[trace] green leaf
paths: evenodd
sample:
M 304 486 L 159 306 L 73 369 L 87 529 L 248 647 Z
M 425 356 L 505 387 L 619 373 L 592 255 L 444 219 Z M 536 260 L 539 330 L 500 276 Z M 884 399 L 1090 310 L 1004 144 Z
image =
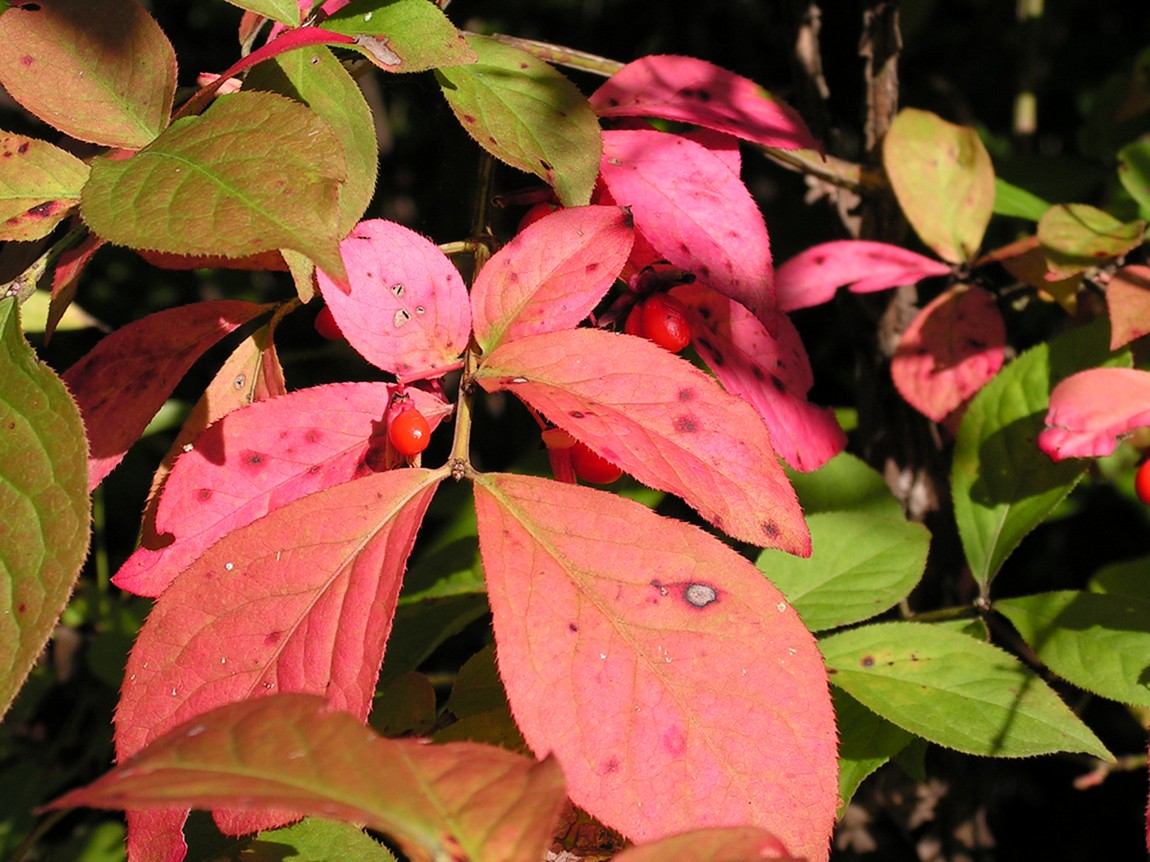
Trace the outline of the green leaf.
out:
M 0 240 L 31 241 L 47 236 L 79 201 L 81 190 L 89 174 L 88 166 L 71 154 L 46 142 L 24 136 L 0 132 Z
M 378 146 L 371 111 L 358 85 L 329 49 L 323 46 L 309 46 L 281 54 L 253 68 L 244 83 L 244 90 L 277 92 L 302 103 L 310 108 L 329 125 L 342 145 L 347 167 L 347 178 L 341 189 L 338 234 L 342 239 L 363 216 L 375 192 L 378 168 Z
M 226 0 L 231 4 L 269 19 L 286 24 L 292 28 L 300 25 L 300 10 L 298 0 Z
M 1090 753 L 1111 760 L 1108 750 L 1041 679 L 1002 649 L 953 631 L 913 622 L 892 622 L 865 626 L 829 636 L 820 642 L 833 684 L 846 691 L 866 707 L 901 728 L 937 744 L 970 754 L 1004 757 L 1017 757 L 1066 751 Z
M 85 557 L 89 534 L 90 503 L 87 488 L 87 445 L 80 414 L 59 377 L 39 361 L 21 334 L 15 298 L 0 299 L 0 513 L 0 655 L 4 656 L 5 671 L 0 677 L 0 717 L 5 713 L 43 649 L 66 604 Z
M 477 64 L 437 70 L 436 74 L 446 99 L 466 131 L 489 153 L 510 165 L 539 177 L 550 185 L 564 206 L 587 205 L 598 173 L 602 142 L 597 118 L 584 97 L 572 83 L 549 65 L 518 49 L 489 38 L 471 35 L 467 41 L 479 57 Z
M 209 862 L 284 862 L 285 858 L 293 862 L 329 862 L 334 859 L 343 862 L 396 862 L 395 857 L 389 850 L 352 824 L 311 817 L 288 827 L 262 832 L 248 841 L 230 848 L 225 852 L 211 857 Z
M 180 119 L 150 145 L 127 160 L 97 159 L 81 201 L 82 214 L 92 230 L 110 242 L 135 248 L 182 254 L 237 257 L 280 248 L 298 250 L 335 279 L 346 279 L 339 251 L 339 192 L 348 174 L 341 146 L 328 125 L 315 112 L 287 98 L 269 93 L 241 92 L 219 98 L 202 116 Z
M 787 473 L 806 513 L 843 510 L 852 510 L 903 519 L 901 507 L 881 475 L 859 458 L 846 452 L 841 452 L 816 471 L 804 473 L 788 469 Z
M 48 124 L 80 140 L 113 147 L 139 148 L 152 140 L 168 125 L 176 83 L 176 59 L 172 46 L 151 16 L 135 0 L 55 0 L 49 3 L 30 3 L 0 16 L 0 83 L 21 105 Z
M 994 213 L 1000 215 L 1021 218 L 1037 222 L 1052 206 L 1046 201 L 1024 189 L 996 177 L 995 184 Z
M 840 802 L 838 813 L 840 819 L 862 781 L 907 746 L 914 738 L 911 734 L 875 714 L 840 688 L 831 687 L 839 735 L 839 774 Z
M 993 608 L 1008 618 L 1045 665 L 1062 678 L 1085 690 L 1101 696 L 1136 706 L 1150 707 L 1150 601 L 1126 596 L 1073 591 L 1043 593 L 996 601 Z
M 971 260 L 977 252 L 992 213 L 995 199 L 994 172 L 989 155 L 974 129 L 949 123 L 928 111 L 905 109 L 896 116 L 883 142 L 883 165 L 901 208 L 923 243 L 948 262 L 959 263 Z
M 327 30 L 356 37 L 358 45 L 377 66 L 390 72 L 413 72 L 474 63 L 477 55 L 438 6 L 425 0 L 356 0 L 324 20 L 321 26 Z
M 1038 223 L 1037 236 L 1045 252 L 1050 270 L 1060 277 L 1068 277 L 1122 255 L 1141 244 L 1147 224 L 1140 220 L 1124 223 L 1103 211 L 1085 204 L 1064 204 L 1050 208 Z
M 907 522 L 904 518 L 853 511 L 808 514 L 807 521 L 811 533 L 812 553 L 807 559 L 770 549 L 763 550 L 755 564 L 787 597 L 810 629 L 816 632 L 868 619 L 890 608 L 907 595 L 922 576 L 930 544 L 930 534 L 923 525 Z
M 1137 203 L 1142 218 L 1150 218 L 1150 140 L 1141 140 L 1123 147 L 1118 153 L 1118 173 L 1119 179 L 1125 189 Z
M 1106 566 L 1096 572 L 1089 585 L 1091 592 L 1122 595 L 1150 601 L 1150 579 L 1146 576 L 1150 568 L 1150 556 L 1142 557 L 1123 561 Z
M 1104 324 L 1070 332 L 1051 342 L 1038 345 L 1008 365 L 976 395 L 962 421 L 956 441 L 952 465 L 951 488 L 960 536 L 973 577 L 985 589 L 1024 537 L 1042 522 L 1068 494 L 1086 469 L 1082 461 L 1068 460 L 1056 464 L 1037 448 L 1036 439 L 1044 424 L 1051 389 L 1059 380 L 1077 370 L 1101 365 L 1108 356 L 1108 337 Z

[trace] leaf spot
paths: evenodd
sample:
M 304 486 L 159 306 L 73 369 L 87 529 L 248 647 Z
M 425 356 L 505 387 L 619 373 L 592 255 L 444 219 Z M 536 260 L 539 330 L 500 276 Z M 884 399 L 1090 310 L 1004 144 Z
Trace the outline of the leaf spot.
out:
M 196 497 L 200 502 L 205 502 L 211 499 L 213 495 L 213 491 L 208 488 L 202 488 L 198 490 Z
M 652 580 L 650 583 L 651 586 L 655 587 L 659 590 L 661 595 L 665 596 L 668 595 L 668 590 L 665 585 L 660 582 L 656 580 Z
M 224 567 L 226 571 L 230 571 L 229 572 L 234 570 L 234 563 L 230 562 L 226 562 Z
M 201 734 L 206 731 L 206 726 L 202 725 L 196 725 L 188 730 L 185 735 L 190 738 L 197 736 Z
M 246 384 L 247 380 L 245 374 L 240 374 L 235 377 L 233 384 L 234 388 L 238 390 L 242 390 Z
M 573 622 L 568 624 L 568 627 L 569 631 L 573 632 L 577 632 L 578 630 L 578 626 Z
M 690 401 L 695 397 L 694 389 L 687 387 L 678 390 L 678 400 L 681 402 L 686 402 Z
M 770 521 L 761 523 L 761 529 L 766 536 L 772 539 L 776 538 L 779 534 L 779 528 L 774 522 Z
M 663 747 L 674 756 L 680 756 L 686 752 L 686 739 L 682 731 L 677 728 L 672 728 L 664 733 L 662 740 Z
M 783 613 L 787 610 L 787 606 L 786 602 L 780 602 L 776 604 L 776 608 L 779 613 Z
M 674 430 L 680 433 L 694 433 L 698 430 L 698 426 L 694 417 L 686 414 L 676 417 L 672 422 Z
M 29 55 L 25 55 L 20 58 L 20 64 L 26 68 L 30 67 L 35 63 L 34 58 Z
M 251 450 L 247 450 L 241 454 L 241 463 L 247 467 L 257 469 L 263 464 L 264 458 L 263 454 Z
M 264 645 L 270 647 L 275 645 L 279 642 L 283 635 L 282 631 L 277 630 L 269 633 L 264 639 Z M 265 687 L 269 687 L 268 686 L 265 682 Z
M 616 757 L 612 757 L 603 763 L 603 771 L 608 774 L 617 772 L 619 768 L 619 762 Z
M 395 313 L 393 320 L 393 325 L 397 328 L 404 326 L 411 318 L 410 313 L 403 309 L 399 309 Z
M 875 660 L 873 656 L 868 655 L 863 657 L 860 661 L 860 665 L 865 668 L 869 668 L 874 666 Z
M 400 283 L 392 284 L 389 289 L 397 298 L 401 298 L 404 294 L 406 289 L 404 284 Z
M 687 586 L 684 591 L 684 597 L 689 604 L 697 608 L 703 608 L 718 600 L 718 595 L 716 589 L 709 585 L 700 583 L 692 583 Z

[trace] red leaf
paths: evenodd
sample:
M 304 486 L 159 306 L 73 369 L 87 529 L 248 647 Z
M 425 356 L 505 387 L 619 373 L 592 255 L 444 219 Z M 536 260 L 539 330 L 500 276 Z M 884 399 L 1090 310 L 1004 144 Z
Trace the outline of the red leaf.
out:
M 771 251 L 766 227 L 756 203 L 739 178 L 731 172 L 726 161 L 706 147 L 682 137 L 659 131 L 605 131 L 602 177 L 613 200 L 631 209 L 637 229 L 671 265 L 694 273 L 719 292 L 743 304 L 769 326 L 774 306 Z
M 412 859 L 541 860 L 564 800 L 563 777 L 554 759 L 539 762 L 495 747 L 466 743 L 431 745 L 416 739 L 384 739 L 365 729 L 353 716 L 334 710 L 321 698 L 308 695 L 280 695 L 222 706 L 173 729 L 130 760 L 87 787 L 74 790 L 52 804 L 52 808 L 85 805 L 109 808 L 159 808 L 177 805 L 206 808 L 226 802 L 254 809 L 275 806 L 293 811 L 365 824 L 393 837 Z
M 1056 462 L 1069 457 L 1099 457 L 1111 454 L 1122 436 L 1139 427 L 1150 427 L 1150 372 L 1124 368 L 1098 368 L 1074 374 L 1059 383 L 1051 394 L 1049 411 L 1046 418 L 1047 427 L 1038 437 L 1038 446 Z
M 1115 272 L 1107 285 L 1106 298 L 1111 324 L 1110 350 L 1115 350 L 1145 335 L 1150 332 L 1150 267 L 1142 265 L 1128 265 Z
M 647 56 L 628 64 L 601 86 L 589 99 L 593 109 L 602 117 L 641 116 L 656 117 L 703 126 L 769 147 L 788 150 L 799 149 L 822 150 L 797 112 L 748 79 L 697 58 L 669 55 Z
M 131 444 L 135 442 L 191 365 L 219 339 L 268 310 L 270 306 L 238 301 L 224 300 L 192 304 L 152 314 L 112 333 L 63 375 L 82 413 L 91 447 L 89 488 L 94 489 L 119 462 Z
M 321 491 L 287 505 L 231 533 L 212 546 L 160 596 L 142 628 L 128 660 L 123 690 L 115 718 L 117 759 L 120 763 L 181 722 L 221 705 L 284 691 L 323 694 L 331 705 L 366 720 L 391 624 L 403 571 L 421 520 L 442 474 L 414 468 L 381 473 Z M 170 832 L 174 814 L 160 812 L 158 817 L 130 818 L 130 844 L 153 847 L 146 859 L 178 858 L 179 834 Z M 245 823 L 232 817 L 228 831 L 243 831 Z M 155 846 L 168 847 L 170 855 L 157 853 Z
M 763 859 L 799 862 L 772 833 L 746 826 L 699 830 L 671 836 L 652 843 L 629 847 L 614 857 L 614 862 L 750 862 Z
M 628 214 L 618 207 L 590 206 L 559 209 L 527 227 L 491 258 L 476 278 L 470 293 L 476 341 L 487 352 L 506 339 L 572 328 L 587 317 L 615 280 L 626 261 L 634 239 Z
M 775 547 L 804 556 L 809 554 L 809 536 L 796 496 L 779 463 L 762 420 L 745 401 L 722 390 L 715 380 L 684 361 L 642 338 L 593 329 L 579 329 L 507 341 L 482 362 L 474 379 L 487 391 L 510 390 L 549 419 L 645 485 L 679 495 L 709 521 L 732 536 L 757 545 Z
M 202 433 L 177 461 L 167 481 L 156 512 L 157 541 L 134 552 L 112 580 L 119 588 L 153 598 L 163 592 L 177 575 L 220 538 L 279 507 L 320 490 L 345 482 L 372 469 L 364 463 L 385 436 L 383 418 L 396 389 L 393 384 L 363 382 L 318 386 L 253 404 L 229 414 Z M 430 423 L 438 424 L 448 407 L 428 394 L 411 389 L 407 392 Z
M 829 301 L 840 287 L 850 285 L 852 292 L 861 293 L 872 292 L 914 283 L 924 278 L 949 274 L 950 268 L 947 264 L 890 244 L 860 240 L 841 240 L 819 244 L 800 253 L 778 268 L 775 279 L 776 296 L 780 310 L 789 311 L 818 305 Z
M 174 270 L 189 270 L 205 268 L 220 268 L 259 271 L 287 271 L 288 267 L 284 260 L 282 252 L 274 250 L 238 258 L 217 256 L 186 255 L 137 249 L 136 253 L 150 264 L 159 268 Z
M 998 372 L 1004 361 L 1005 325 L 993 295 L 977 287 L 957 286 L 939 296 L 924 308 L 904 332 L 891 365 L 892 378 L 901 395 L 909 404 L 935 422 L 939 422 L 972 396 Z
M 777 337 L 770 334 L 761 322 L 740 305 L 700 284 L 675 287 L 671 293 L 689 309 L 693 344 L 728 392 L 741 397 L 752 405 L 768 428 L 773 446 L 787 464 L 800 471 L 815 470 L 844 448 L 846 438 L 832 411 L 812 405 L 806 398 L 813 382 L 809 361 L 797 330 L 785 315 L 778 315 Z
M 351 287 L 350 292 L 343 291 L 324 271 L 317 271 L 319 288 L 336 321 L 349 343 L 371 363 L 407 381 L 437 376 L 458 365 L 458 357 L 467 345 L 471 324 L 467 290 L 459 273 L 447 258 L 430 240 L 396 223 L 378 219 L 360 222 L 340 246 Z
M 45 344 L 47 344 L 74 298 L 81 275 L 95 254 L 106 243 L 103 239 L 88 232 L 78 244 L 62 251 L 52 274 L 50 307 L 45 326 Z
M 639 504 L 603 492 L 528 476 L 489 474 L 477 478 L 476 495 L 480 544 L 493 614 L 499 667 L 516 721 L 533 751 L 554 753 L 567 775 L 571 800 L 611 827 L 640 843 L 701 826 L 756 825 L 773 832 L 795 853 L 825 861 L 837 803 L 835 724 L 823 664 L 815 641 L 780 593 L 743 557 L 698 528 L 659 516 Z

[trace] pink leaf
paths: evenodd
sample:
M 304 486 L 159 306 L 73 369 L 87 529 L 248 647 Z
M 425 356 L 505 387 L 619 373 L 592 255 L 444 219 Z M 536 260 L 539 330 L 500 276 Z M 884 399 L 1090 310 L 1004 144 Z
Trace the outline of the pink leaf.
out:
M 361 221 L 340 246 L 352 289 L 346 293 L 325 272 L 317 271 L 320 290 L 336 321 L 350 344 L 374 365 L 407 381 L 437 376 L 458 365 L 458 357 L 467 345 L 471 325 L 467 291 L 459 273 L 445 255 L 429 240 L 407 228 L 385 220 Z
M 641 842 L 700 827 L 754 825 L 773 832 L 794 853 L 825 861 L 837 798 L 835 725 L 822 660 L 814 640 L 781 594 L 744 558 L 700 529 L 660 516 L 638 504 L 604 492 L 533 477 L 488 473 L 476 481 L 480 545 L 494 620 L 498 663 L 515 719 L 532 750 L 555 754 L 567 776 L 571 800 L 628 837 Z
M 602 117 L 641 116 L 656 117 L 703 126 L 769 147 L 781 149 L 822 149 L 797 112 L 748 79 L 702 60 L 686 56 L 657 55 L 644 57 L 627 65 L 601 86 L 589 99 L 593 109 Z
M 628 213 L 617 207 L 590 206 L 560 209 L 527 227 L 491 258 L 476 277 L 471 294 L 476 341 L 487 353 L 502 341 L 529 335 L 572 328 L 587 317 L 615 280 L 627 259 L 634 238 Z
M 129 656 L 123 690 L 115 718 L 117 760 L 121 762 L 180 723 L 220 705 L 281 692 L 321 693 L 333 706 L 366 720 L 392 620 L 403 571 L 423 515 L 442 474 L 414 468 L 376 474 L 316 493 L 278 509 L 216 542 L 160 596 L 146 621 Z M 181 858 L 179 834 L 170 825 L 183 819 L 170 812 L 131 818 L 129 843 L 151 848 L 144 859 Z M 230 831 L 242 831 L 245 822 L 232 816 L 227 824 Z
M 1142 265 L 1128 265 L 1115 272 L 1107 285 L 1106 298 L 1111 324 L 1110 350 L 1115 350 L 1145 335 L 1150 332 L 1150 267 Z
M 1124 368 L 1098 368 L 1074 374 L 1059 383 L 1051 394 L 1049 411 L 1046 418 L 1047 427 L 1038 437 L 1038 446 L 1056 462 L 1069 457 L 1101 457 L 1112 453 L 1121 437 L 1137 428 L 1150 426 L 1150 372 Z
M 323 698 L 299 694 L 282 694 L 221 706 L 180 725 L 89 786 L 72 791 L 51 805 L 55 808 L 82 805 L 110 808 L 160 809 L 181 806 L 208 808 L 228 803 L 253 810 L 277 807 L 298 815 L 311 814 L 365 824 L 392 837 L 412 859 L 541 860 L 565 798 L 562 773 L 553 758 L 540 762 L 495 747 L 466 743 L 431 745 L 416 739 L 384 739 L 365 729 L 356 717 L 333 709 Z M 342 859 L 337 850 L 328 859 Z
M 396 388 L 393 384 L 363 382 L 318 386 L 260 402 L 230 413 L 203 432 L 177 461 L 167 481 L 156 512 L 156 540 L 133 553 L 112 580 L 119 588 L 141 595 L 156 597 L 216 540 L 287 503 L 371 471 L 380 458 L 378 448 L 386 437 L 383 419 Z M 434 428 L 449 407 L 426 393 L 409 388 L 408 394 Z
M 846 438 L 831 410 L 814 406 L 806 398 L 813 381 L 808 358 L 798 333 L 786 315 L 778 315 L 777 337 L 770 334 L 761 322 L 740 305 L 700 284 L 675 287 L 671 293 L 689 309 L 693 344 L 727 391 L 749 401 L 768 428 L 773 446 L 787 464 L 799 471 L 815 470 L 844 448 Z
M 774 860 L 800 862 L 798 858 L 792 856 L 774 834 L 758 828 L 743 826 L 711 829 L 703 829 L 671 836 L 652 843 L 629 847 L 614 857 L 614 862 L 750 862 L 754 860 Z
M 809 535 L 794 491 L 780 465 L 763 422 L 748 403 L 726 392 L 711 378 L 682 359 L 639 337 L 586 328 L 523 338 L 503 344 L 481 363 L 475 379 L 486 391 L 509 390 L 599 454 L 646 485 L 681 496 L 705 518 L 732 536 L 757 545 L 775 547 L 804 556 L 809 554 Z
M 804 251 L 789 260 L 776 271 L 775 282 L 776 297 L 781 310 L 789 311 L 818 305 L 829 301 L 840 287 L 850 285 L 853 292 L 866 293 L 914 283 L 924 278 L 949 274 L 951 268 L 946 264 L 896 246 L 878 242 L 859 240 L 840 240 L 820 244 Z
M 935 422 L 939 422 L 972 396 L 998 372 L 1004 361 L 1005 325 L 993 295 L 977 287 L 958 286 L 942 294 L 926 306 L 904 332 L 892 362 L 891 373 L 897 389 L 909 404 Z
M 193 363 L 221 338 L 266 311 L 270 307 L 241 301 L 222 300 L 192 304 L 151 314 L 112 333 L 63 375 L 82 413 L 91 447 L 89 488 L 93 490 L 120 461 Z
M 731 172 L 726 161 L 706 147 L 682 137 L 655 131 L 622 131 L 604 131 L 603 180 L 614 202 L 630 208 L 637 228 L 670 264 L 694 273 L 719 292 L 743 304 L 769 326 L 774 305 L 771 251 L 766 227 L 757 205 L 739 178 Z

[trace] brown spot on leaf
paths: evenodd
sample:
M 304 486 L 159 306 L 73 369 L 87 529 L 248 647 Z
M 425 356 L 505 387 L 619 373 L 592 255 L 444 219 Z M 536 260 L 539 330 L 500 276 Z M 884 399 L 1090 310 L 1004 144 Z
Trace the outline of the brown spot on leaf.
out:
M 611 757 L 603 763 L 603 771 L 608 774 L 617 772 L 619 768 L 619 760 L 615 757 Z
M 874 657 L 869 655 L 863 657 L 860 661 L 860 666 L 867 668 L 873 667 L 875 663 Z
M 569 414 L 570 417 L 576 419 L 581 419 L 585 417 L 584 413 L 580 411 L 570 411 Z
M 23 67 L 28 68 L 34 65 L 35 61 L 33 57 L 29 55 L 23 55 L 20 59 L 20 63 Z
M 682 433 L 695 433 L 698 429 L 698 425 L 696 419 L 690 415 L 685 414 L 679 416 L 674 419 L 672 425 L 675 431 Z
M 213 495 L 213 491 L 208 488 L 202 488 L 198 490 L 196 497 L 200 502 L 205 502 L 211 499 Z
M 585 265 L 585 273 L 589 274 L 594 272 L 598 270 L 601 266 L 598 262 L 593 262 Z
M 766 536 L 772 539 L 776 538 L 779 534 L 779 529 L 775 523 L 770 521 L 761 523 L 761 529 Z
M 702 609 L 718 600 L 718 594 L 715 588 L 708 584 L 700 583 L 690 583 L 684 588 L 683 597 L 688 604 L 696 608 Z
M 689 387 L 684 387 L 678 391 L 677 397 L 680 402 L 689 402 L 695 397 L 695 393 L 693 389 Z
M 241 465 L 246 468 L 253 470 L 259 470 L 263 465 L 265 456 L 261 453 L 250 450 L 246 450 L 240 454 Z
M 274 646 L 282 639 L 283 633 L 284 632 L 276 630 L 269 633 L 264 640 L 264 645 L 269 647 Z
M 322 438 L 321 432 L 317 429 L 308 429 L 304 436 L 305 442 L 312 444 L 318 443 Z
M 577 632 L 578 630 L 578 626 L 573 622 L 572 622 L 568 624 L 568 629 L 572 632 Z

